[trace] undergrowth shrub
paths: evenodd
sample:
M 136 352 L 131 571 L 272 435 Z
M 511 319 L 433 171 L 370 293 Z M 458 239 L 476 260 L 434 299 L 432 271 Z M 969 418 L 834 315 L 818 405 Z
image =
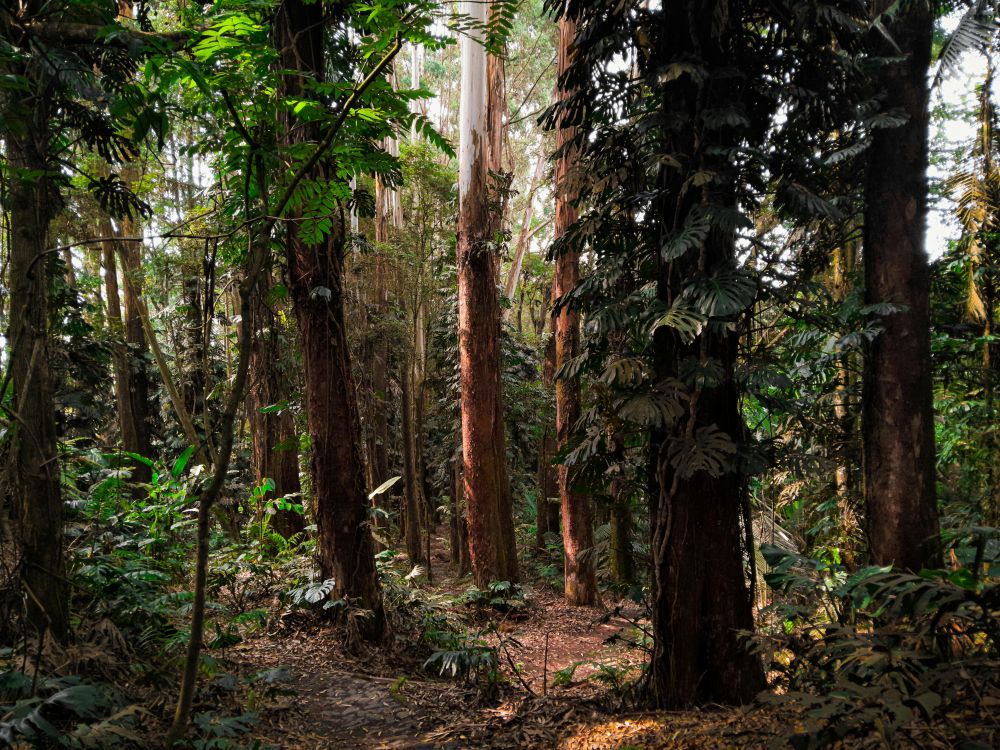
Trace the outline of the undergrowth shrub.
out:
M 0 672 L 0 745 L 43 749 L 60 748 L 113 749 L 136 746 L 144 739 L 140 729 L 141 720 L 149 713 L 137 704 L 128 704 L 120 692 L 109 685 L 89 683 L 77 677 L 50 677 L 36 681 L 21 672 L 12 670 Z
M 871 744 L 889 746 L 905 738 L 922 745 L 913 733 L 927 730 L 948 744 L 972 750 L 999 746 L 1000 733 L 987 719 L 1000 704 L 1000 585 L 990 577 L 992 561 L 980 559 L 977 567 L 956 566 L 950 570 L 927 570 L 916 576 L 886 567 L 870 567 L 850 574 L 843 566 L 764 546 L 762 551 L 771 570 L 765 577 L 782 598 L 764 613 L 778 616 L 782 625 L 778 633 L 757 638 L 762 652 L 770 656 L 775 691 L 762 697 L 765 702 L 804 711 L 808 725 L 789 738 L 794 748 L 820 748 L 838 741 L 851 741 L 857 748 Z

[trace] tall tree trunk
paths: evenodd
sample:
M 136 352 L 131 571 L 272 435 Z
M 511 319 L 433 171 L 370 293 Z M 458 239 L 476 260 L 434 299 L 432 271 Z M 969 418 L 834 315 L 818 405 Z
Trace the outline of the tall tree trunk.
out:
M 925 224 L 927 193 L 928 69 L 930 60 L 933 19 L 930 3 L 905 3 L 886 23 L 895 45 L 879 42 L 889 57 L 904 53 L 907 59 L 884 66 L 878 76 L 884 109 L 904 111 L 908 119 L 905 125 L 873 132 L 865 190 L 864 263 L 866 304 L 895 304 L 904 308 L 879 318 L 882 331 L 872 345 L 865 368 L 863 402 L 865 497 L 867 530 L 873 562 L 915 571 L 925 566 L 937 567 L 941 561 L 935 481 L 935 454 L 929 328 L 929 274 L 925 245 Z M 880 14 L 892 4 L 886 0 L 878 0 L 872 10 Z
M 77 291 L 78 285 L 73 259 L 73 255 L 71 246 L 67 245 L 62 248 L 61 254 L 64 267 L 64 277 L 66 285 L 73 291 Z
M 576 605 L 591 605 L 597 602 L 596 570 L 589 496 L 573 490 L 572 468 L 562 463 L 558 472 L 565 560 L 564 567 L 564 593 L 567 602 Z M 577 212 L 572 203 L 574 199 L 574 155 L 571 143 L 576 128 L 561 125 L 556 132 L 557 159 L 556 164 L 556 180 L 555 233 L 557 239 L 565 235 L 577 218 Z M 575 424 L 581 415 L 579 378 L 556 378 L 556 417 L 558 448 L 561 452 L 568 444 Z M 565 306 L 556 315 L 556 371 L 579 354 L 580 321 L 578 312 Z M 579 255 L 569 250 L 558 253 L 555 271 L 555 295 L 558 301 L 573 289 L 579 278 Z M 571 65 L 576 32 L 576 23 L 564 16 L 559 23 L 558 71 L 561 77 Z M 569 96 L 570 92 L 562 90 L 562 96 Z
M 131 362 L 125 338 L 119 287 L 114 235 L 110 219 L 106 216 L 102 216 L 98 223 L 98 235 L 107 239 L 102 243 L 102 262 L 106 292 L 108 328 L 113 336 L 112 353 L 112 362 L 117 411 L 122 448 L 128 452 L 139 452 L 138 434 L 132 410 L 131 383 Z M 142 462 L 134 462 L 136 472 Z
M 266 413 L 265 409 L 272 408 L 288 399 L 291 389 L 287 375 L 281 369 L 282 353 L 279 321 L 265 298 L 273 285 L 268 272 L 263 277 L 251 305 L 253 319 L 250 329 L 253 333 L 249 366 L 250 370 L 247 409 L 252 444 L 251 463 L 257 485 L 271 478 L 275 487 L 264 496 L 264 502 L 271 503 L 275 499 L 301 492 L 298 457 L 298 440 L 292 415 L 287 407 Z M 304 530 L 304 515 L 288 509 L 279 509 L 273 514 L 272 525 L 278 532 L 287 537 Z
M 490 196 L 489 171 L 499 165 L 499 133 L 496 129 L 497 109 L 501 104 L 487 96 L 487 67 L 500 64 L 495 59 L 488 64 L 486 51 L 477 37 L 462 36 L 462 86 L 460 116 L 458 259 L 459 337 L 464 478 L 464 492 L 468 509 L 470 554 L 475 583 L 483 588 L 492 580 L 517 581 L 518 573 L 510 493 L 507 474 L 500 371 L 500 314 L 498 296 L 498 257 L 492 242 L 497 223 Z M 475 20 L 485 24 L 489 2 L 462 2 L 462 10 Z
M 24 134 L 7 133 L 6 154 L 12 174 L 7 201 L 10 218 L 9 276 L 10 292 L 10 328 L 8 335 L 12 392 L 12 421 L 16 436 L 15 495 L 19 500 L 21 554 L 20 579 L 25 593 L 28 624 L 40 634 L 49 631 L 56 640 L 65 640 L 69 627 L 69 593 L 65 578 L 63 518 L 53 381 L 49 366 L 49 283 L 47 271 L 47 241 L 50 222 L 62 201 L 48 173 L 55 167 L 48 161 L 50 115 L 44 94 L 37 94 L 18 102 L 8 100 L 5 114 L 11 122 L 24 123 Z M 20 177 L 20 170 L 36 177 Z
M 343 276 L 345 229 L 341 222 L 315 246 L 301 241 L 293 223 L 288 226 L 287 255 L 294 310 L 302 340 L 307 418 L 311 439 L 311 471 L 318 531 L 318 553 L 322 576 L 336 581 L 331 596 L 345 599 L 372 612 L 362 623 L 362 636 L 376 640 L 384 634 L 385 620 L 381 592 L 375 569 L 373 542 L 368 523 L 368 501 L 365 485 L 365 472 L 359 443 L 360 429 L 345 326 Z M 272 27 L 281 69 L 294 72 L 282 75 L 282 97 L 301 96 L 304 79 L 324 80 L 324 34 L 327 17 L 323 3 L 309 3 L 304 0 L 286 0 L 279 7 Z M 288 140 L 319 141 L 316 126 L 287 118 L 285 133 Z M 322 164 L 310 176 L 320 181 L 324 178 Z
M 368 423 L 367 444 L 369 485 L 373 489 L 389 478 L 388 453 L 389 440 L 388 423 L 389 353 L 388 338 L 382 330 L 368 337 L 365 353 L 369 360 L 363 370 L 367 379 Z M 380 179 L 375 179 L 375 206 L 374 229 L 375 248 L 372 278 L 371 303 L 381 325 L 385 321 L 389 311 L 387 258 L 385 245 L 389 242 L 391 200 Z M 385 502 L 386 494 L 375 498 L 375 504 Z
M 539 441 L 539 450 L 537 471 L 538 499 L 536 507 L 536 548 L 540 551 L 547 549 L 546 534 L 560 534 L 561 509 L 559 499 L 558 473 L 552 463 L 557 451 L 555 425 L 546 418 L 542 426 L 542 431 Z M 546 344 L 542 380 L 545 391 L 550 394 L 552 388 L 556 369 L 556 345 L 555 334 L 556 320 L 553 314 L 549 316 L 552 333 Z
M 142 333 L 142 322 L 138 321 L 138 344 L 132 341 L 136 332 L 128 330 L 122 317 L 121 291 L 118 285 L 118 264 L 116 259 L 115 244 L 123 245 L 122 241 L 114 239 L 116 235 L 108 216 L 102 216 L 98 222 L 97 234 L 108 239 L 101 243 L 104 283 L 107 299 L 108 326 L 114 338 L 111 355 L 115 381 L 115 398 L 118 408 L 118 424 L 121 431 L 122 449 L 151 459 L 153 453 L 148 418 L 148 398 L 149 392 L 145 361 L 141 354 L 147 340 Z M 133 461 L 132 476 L 138 482 L 149 482 L 152 476 L 149 466 L 140 461 Z M 127 282 L 124 289 L 126 298 L 134 307 L 135 301 Z
M 418 470 L 416 451 L 416 438 L 414 432 L 414 407 L 412 387 L 412 370 L 409 362 L 404 361 L 401 366 L 402 418 L 402 435 L 404 472 L 404 533 L 408 557 L 412 566 L 424 561 L 420 533 L 421 525 L 420 521 L 421 515 L 423 489 Z
M 846 564 L 853 565 L 856 556 L 857 542 L 861 535 L 856 511 L 857 457 L 854 450 L 856 435 L 855 415 L 850 402 L 850 393 L 853 387 L 850 363 L 851 352 L 839 350 L 837 359 L 835 379 L 834 415 L 836 423 L 836 444 L 833 449 L 837 452 L 834 484 L 840 516 L 840 541 Z M 848 241 L 840 248 L 835 249 L 832 260 L 831 292 L 835 301 L 841 304 L 851 291 L 853 278 L 856 268 L 858 250 L 856 242 Z
M 142 294 L 142 242 L 133 240 L 122 240 L 117 243 L 124 282 L 124 331 L 129 361 L 129 376 L 128 389 L 135 440 L 134 452 L 146 457 L 153 457 L 151 434 L 150 387 L 147 360 L 149 352 L 139 308 Z M 141 225 L 126 218 L 121 220 L 120 229 L 122 238 L 141 236 Z M 134 470 L 134 478 L 141 482 L 148 482 L 152 478 L 149 466 L 139 463 Z
M 627 493 L 625 480 L 619 477 L 613 481 L 611 487 L 612 501 L 610 527 L 610 568 L 613 579 L 619 583 L 630 584 L 636 581 L 635 563 L 632 547 L 634 528 L 630 500 Z
M 683 363 L 693 361 L 718 370 L 720 377 L 689 383 L 686 414 L 667 430 L 656 430 L 651 437 L 650 474 L 655 483 L 650 498 L 652 577 L 652 624 L 654 643 L 648 674 L 651 702 L 664 708 L 702 703 L 749 703 L 765 685 L 762 665 L 739 635 L 754 625 L 744 563 L 749 503 L 746 479 L 730 460 L 746 432 L 740 409 L 739 392 L 734 376 L 738 349 L 738 327 L 716 321 L 688 341 L 671 328 L 658 328 L 654 337 L 654 366 L 658 379 L 683 378 Z M 696 58 L 707 76 L 697 81 L 684 77 L 662 84 L 663 151 L 680 161 L 681 168 L 660 166 L 657 209 L 662 241 L 681 230 L 692 211 L 713 208 L 735 211 L 735 166 L 717 155 L 733 136 L 723 130 L 698 131 L 697 125 L 705 108 L 740 105 L 741 90 L 731 77 L 712 78 L 733 64 L 730 45 L 737 18 L 728 15 L 720 28 L 713 19 L 714 2 L 707 2 L 694 14 L 686 4 L 664 4 L 654 48 L 658 57 L 649 63 L 656 72 L 679 60 Z M 692 280 L 737 271 L 735 231 L 714 226 L 700 245 L 677 259 L 659 261 L 658 297 L 668 306 Z M 715 430 L 725 434 L 730 452 L 716 451 L 721 464 L 716 472 L 678 460 L 677 448 Z M 697 191 L 686 189 L 686 178 L 698 172 L 712 173 L 713 182 Z

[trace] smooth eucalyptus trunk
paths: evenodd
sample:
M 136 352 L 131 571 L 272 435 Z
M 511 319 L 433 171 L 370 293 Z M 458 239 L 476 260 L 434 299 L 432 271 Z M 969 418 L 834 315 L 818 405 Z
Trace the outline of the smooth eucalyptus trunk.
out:
M 498 166 L 500 132 L 495 129 L 500 103 L 487 96 L 490 64 L 481 42 L 476 35 L 462 37 L 462 85 L 460 115 L 458 261 L 459 335 L 464 493 L 468 511 L 470 557 L 476 586 L 484 587 L 493 580 L 517 581 L 518 573 L 510 493 L 507 474 L 501 386 L 500 313 L 498 294 L 498 254 L 492 242 L 498 224 L 490 193 L 489 170 Z M 485 24 L 489 2 L 462 2 L 462 12 Z
M 878 319 L 882 330 L 868 352 L 863 383 L 864 484 L 867 530 L 872 561 L 912 571 L 940 566 L 941 558 L 935 480 L 935 451 L 929 327 L 929 272 L 925 244 L 928 148 L 928 68 L 930 64 L 933 16 L 929 2 L 904 3 L 887 24 L 895 45 L 876 39 L 887 56 L 905 55 L 905 60 L 886 65 L 877 75 L 884 111 L 901 110 L 908 119 L 902 126 L 873 131 L 865 190 L 864 263 L 866 304 L 895 304 L 901 308 Z M 875 13 L 885 11 L 891 3 L 881 0 L 872 8 Z
M 558 470 L 564 552 L 564 594 L 567 602 L 576 605 L 591 605 L 597 602 L 596 570 L 593 540 L 590 497 L 574 489 L 572 468 L 563 463 Z M 572 140 L 576 128 L 560 125 L 556 131 L 557 158 L 555 179 L 556 183 L 555 234 L 557 239 L 565 235 L 576 220 L 577 211 L 572 202 L 575 196 L 573 184 L 576 179 Z M 580 382 L 578 378 L 556 378 L 556 420 L 558 449 L 562 452 L 569 444 L 572 432 L 581 412 Z M 556 371 L 580 353 L 580 317 L 578 312 L 564 305 L 555 317 Z M 555 296 L 558 300 L 571 291 L 579 280 L 579 254 L 569 250 L 558 253 L 555 271 Z M 558 73 L 563 76 L 572 63 L 573 47 L 576 34 L 576 23 L 565 17 L 559 21 L 560 38 L 558 57 Z M 571 92 L 560 89 L 564 97 L 570 96 Z

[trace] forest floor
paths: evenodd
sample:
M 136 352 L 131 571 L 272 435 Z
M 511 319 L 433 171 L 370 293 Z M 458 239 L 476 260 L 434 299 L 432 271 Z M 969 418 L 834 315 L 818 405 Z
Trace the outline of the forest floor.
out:
M 255 736 L 284 750 L 462 748 L 533 748 L 576 750 L 607 748 L 727 748 L 763 747 L 776 737 L 774 724 L 764 712 L 724 709 L 683 712 L 634 713 L 619 709 L 614 688 L 625 676 L 635 676 L 642 655 L 614 638 L 629 629 L 628 621 L 607 616 L 610 607 L 569 607 L 548 583 L 524 584 L 528 605 L 514 617 L 503 619 L 481 639 L 498 648 L 505 683 L 490 690 L 467 681 L 441 678 L 428 674 L 404 642 L 388 649 L 346 648 L 343 633 L 306 619 L 289 618 L 280 634 L 261 636 L 238 645 L 229 655 L 245 673 L 274 668 L 284 670 L 286 693 L 263 709 Z M 467 580 L 457 581 L 442 560 L 448 556 L 434 549 L 436 583 L 425 586 L 432 593 L 456 594 L 469 585 Z

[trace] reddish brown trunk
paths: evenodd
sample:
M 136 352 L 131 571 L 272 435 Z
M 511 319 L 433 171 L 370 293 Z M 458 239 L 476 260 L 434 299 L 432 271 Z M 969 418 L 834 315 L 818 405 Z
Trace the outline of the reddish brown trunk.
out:
M 298 440 L 292 415 L 287 407 L 266 414 L 265 409 L 279 405 L 288 398 L 291 389 L 288 374 L 281 370 L 282 354 L 280 323 L 265 298 L 272 285 L 269 275 L 265 275 L 259 285 L 251 308 L 253 315 L 251 326 L 253 333 L 250 357 L 250 372 L 247 405 L 247 413 L 252 442 L 251 463 L 257 485 L 271 478 L 275 488 L 264 496 L 264 501 L 269 504 L 276 499 L 298 494 L 301 490 L 298 459 Z M 303 531 L 305 526 L 303 515 L 292 510 L 278 508 L 272 517 L 271 526 L 286 537 Z M 301 498 L 292 497 L 287 500 L 291 504 L 301 504 Z
M 590 497 L 574 490 L 571 467 L 561 464 L 558 472 L 565 560 L 564 569 L 564 590 L 566 601 L 576 605 L 593 605 L 597 599 L 597 594 Z M 572 150 L 567 148 L 576 130 L 570 127 L 559 127 L 556 132 L 557 159 L 556 176 L 555 238 L 564 236 L 576 220 L 578 214 L 571 202 L 574 198 L 573 181 L 574 158 Z M 560 451 L 567 446 L 581 410 L 579 379 L 562 377 L 556 380 L 556 419 L 558 447 Z M 556 370 L 579 354 L 579 313 L 564 306 L 556 317 Z M 576 252 L 562 252 L 557 256 L 555 274 L 555 298 L 560 299 L 574 288 L 579 279 L 579 258 Z M 571 65 L 576 26 L 570 19 L 562 18 L 559 23 L 560 33 L 558 71 L 561 76 Z
M 459 315 L 459 339 L 464 475 L 464 491 L 468 512 L 468 534 L 471 563 L 476 584 L 483 588 L 492 580 L 517 581 L 518 571 L 511 503 L 507 474 L 500 369 L 500 311 L 498 297 L 498 256 L 492 240 L 499 221 L 489 193 L 489 169 L 499 166 L 502 98 L 497 97 L 497 72 L 501 63 L 488 54 L 484 64 L 475 39 L 464 38 L 463 43 L 463 92 L 462 135 L 460 146 L 460 199 L 457 248 Z M 481 12 L 469 2 L 462 7 Z
M 904 308 L 878 319 L 883 331 L 872 344 L 865 369 L 863 407 L 866 520 L 872 561 L 914 571 L 941 564 L 935 480 L 935 455 L 929 329 L 929 272 L 924 244 L 927 188 L 928 81 L 933 18 L 929 3 L 909 3 L 889 23 L 892 38 L 909 59 L 883 67 L 880 78 L 884 110 L 902 110 L 909 120 L 898 128 L 875 130 L 869 152 L 864 237 L 865 297 L 868 304 L 890 303 Z M 872 11 L 883 11 L 890 3 L 878 2 Z M 886 46 L 886 55 L 899 54 Z
M 373 543 L 368 523 L 368 501 L 365 489 L 365 471 L 359 446 L 360 430 L 345 324 L 343 290 L 344 228 L 341 221 L 319 244 L 308 245 L 300 240 L 292 222 L 288 227 L 287 256 L 294 309 L 302 342 L 307 418 L 311 439 L 310 462 L 318 532 L 317 550 L 322 575 L 335 581 L 332 595 L 370 611 L 371 615 L 363 620 L 362 635 L 375 640 L 384 634 L 385 620 L 381 592 L 375 569 Z M 302 94 L 303 78 L 324 79 L 324 4 L 285 0 L 278 10 L 272 26 L 281 68 L 300 72 L 282 77 L 282 97 L 289 98 Z M 285 130 L 288 141 L 317 141 L 315 126 L 288 121 Z M 311 176 L 322 182 L 324 175 L 321 166 Z

